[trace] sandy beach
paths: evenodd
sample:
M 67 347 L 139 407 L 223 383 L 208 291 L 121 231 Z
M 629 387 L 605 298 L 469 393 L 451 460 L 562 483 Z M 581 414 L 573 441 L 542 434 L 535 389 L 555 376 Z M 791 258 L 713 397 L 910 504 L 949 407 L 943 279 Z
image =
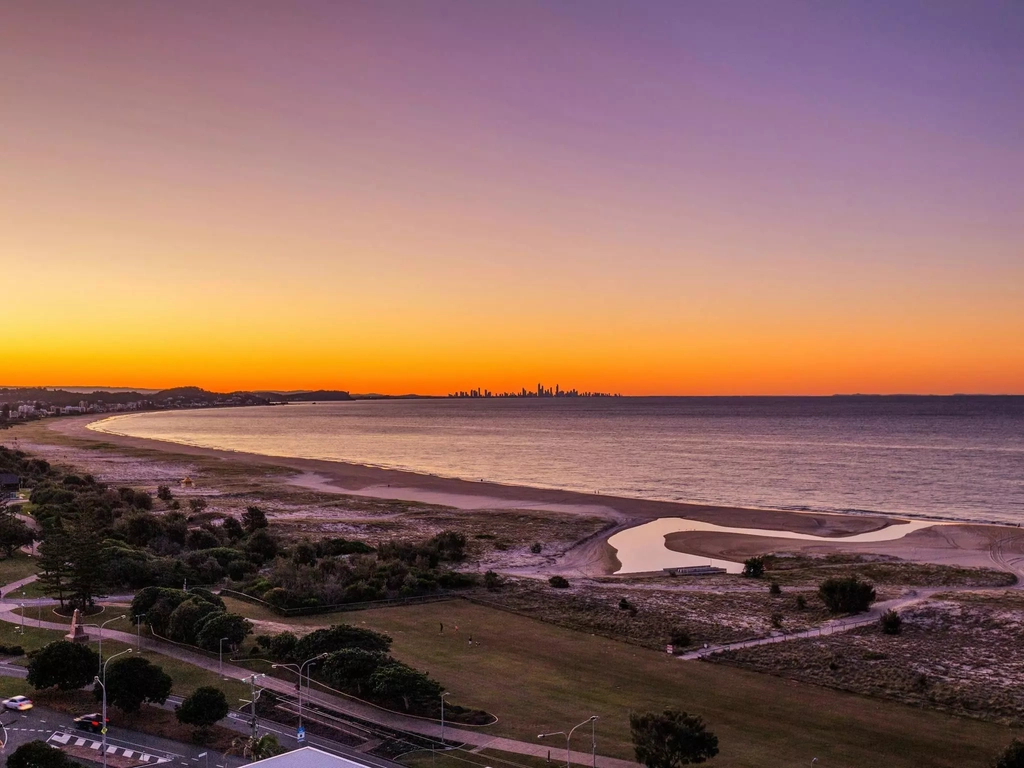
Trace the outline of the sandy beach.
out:
M 927 528 L 895 541 L 866 544 L 843 544 L 842 537 L 874 531 L 903 519 L 894 517 L 795 512 L 667 502 L 462 480 L 346 463 L 225 451 L 98 432 L 87 427 L 98 419 L 94 416 L 45 421 L 1 434 L 0 441 L 9 444 L 19 438 L 30 452 L 34 444 L 93 445 L 100 443 L 109 450 L 146 451 L 180 462 L 193 458 L 220 463 L 259 477 L 274 476 L 295 489 L 372 499 L 401 501 L 443 506 L 465 511 L 525 510 L 604 519 L 608 523 L 599 535 L 588 536 L 562 554 L 559 565 L 595 575 L 612 573 L 618 566 L 614 550 L 606 540 L 616 532 L 659 518 L 678 517 L 741 528 L 790 531 L 831 538 L 836 542 L 810 542 L 754 536 L 701 532 L 670 534 L 665 541 L 668 549 L 713 558 L 735 560 L 766 552 L 783 551 L 821 554 L 838 551 L 865 554 L 881 554 L 914 561 L 973 566 L 999 567 L 1024 576 L 1024 530 L 1003 525 L 944 525 Z

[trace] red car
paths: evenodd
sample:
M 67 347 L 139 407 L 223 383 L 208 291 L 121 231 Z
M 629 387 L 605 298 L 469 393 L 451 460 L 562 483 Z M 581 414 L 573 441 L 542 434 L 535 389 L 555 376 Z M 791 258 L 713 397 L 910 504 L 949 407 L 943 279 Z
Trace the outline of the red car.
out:
M 103 723 L 102 715 L 98 713 L 90 713 L 74 718 L 74 723 L 78 729 L 87 730 L 97 733 L 102 731 Z M 109 723 L 109 717 L 106 722 Z

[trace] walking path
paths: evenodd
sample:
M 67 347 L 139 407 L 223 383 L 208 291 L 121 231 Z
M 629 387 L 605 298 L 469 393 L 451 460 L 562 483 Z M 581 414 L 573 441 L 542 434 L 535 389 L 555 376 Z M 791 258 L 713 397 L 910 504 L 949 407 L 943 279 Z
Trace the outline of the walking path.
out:
M 772 644 L 813 637 L 825 636 L 844 632 L 867 625 L 877 623 L 887 610 L 899 610 L 925 601 L 936 593 L 950 591 L 955 588 L 943 587 L 931 587 L 915 590 L 901 597 L 876 603 L 864 614 L 827 621 L 818 627 L 798 632 L 777 634 L 766 637 L 711 646 L 680 655 L 676 658 L 684 660 L 695 660 L 726 651 Z
M 396 730 L 427 737 L 441 743 L 441 726 L 439 722 L 388 711 L 360 701 L 315 691 L 303 694 L 304 702 L 316 704 L 340 714 Z M 560 754 L 560 750 L 552 744 L 524 742 L 487 733 L 482 730 L 468 730 L 444 724 L 444 742 L 465 744 L 475 749 L 490 749 L 542 758 L 546 758 L 550 752 Z M 103 634 L 104 639 L 120 641 L 132 646 L 141 645 L 141 649 L 179 660 L 215 673 L 219 672 L 218 660 L 186 648 L 144 637 L 140 639 L 133 633 L 104 629 Z M 295 691 L 294 683 L 268 676 L 261 676 L 259 680 L 259 687 L 287 696 L 293 696 Z M 0 602 L 0 620 L 19 625 L 23 620 L 22 616 L 16 613 L 18 603 Z M 597 768 L 637 768 L 638 764 L 631 761 L 597 755 L 596 762 Z M 251 670 L 228 663 L 223 664 L 223 676 L 238 680 L 247 679 L 254 674 Z M 36 579 L 35 575 L 8 584 L 0 588 L 0 599 Z M 569 756 L 571 762 L 590 766 L 593 761 L 592 753 L 572 751 Z M 32 621 L 29 625 L 51 630 L 68 631 L 68 624 L 44 621 Z

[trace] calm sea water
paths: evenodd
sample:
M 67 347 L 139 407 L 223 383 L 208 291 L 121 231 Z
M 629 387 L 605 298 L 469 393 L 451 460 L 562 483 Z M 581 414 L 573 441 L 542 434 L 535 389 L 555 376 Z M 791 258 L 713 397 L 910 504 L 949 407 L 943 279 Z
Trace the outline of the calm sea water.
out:
M 655 499 L 783 509 L 898 513 L 947 519 L 1024 522 L 1024 397 L 955 397 L 951 398 L 632 398 L 598 399 L 363 401 L 346 403 L 147 413 L 118 417 L 99 424 L 100 430 L 227 450 L 362 463 L 453 477 Z

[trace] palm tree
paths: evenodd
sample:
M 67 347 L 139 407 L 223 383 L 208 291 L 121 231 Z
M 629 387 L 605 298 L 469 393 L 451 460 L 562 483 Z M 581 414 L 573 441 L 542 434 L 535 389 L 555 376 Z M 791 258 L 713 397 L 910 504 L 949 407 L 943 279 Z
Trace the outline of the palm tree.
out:
M 237 738 L 233 740 L 232 745 L 226 754 L 239 753 L 244 757 L 254 762 L 268 758 L 281 753 L 284 751 L 273 734 L 266 734 L 256 738 Z

